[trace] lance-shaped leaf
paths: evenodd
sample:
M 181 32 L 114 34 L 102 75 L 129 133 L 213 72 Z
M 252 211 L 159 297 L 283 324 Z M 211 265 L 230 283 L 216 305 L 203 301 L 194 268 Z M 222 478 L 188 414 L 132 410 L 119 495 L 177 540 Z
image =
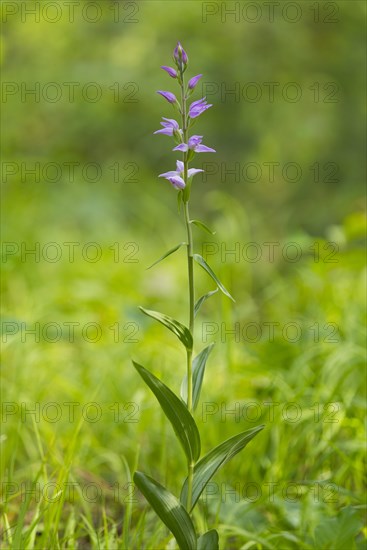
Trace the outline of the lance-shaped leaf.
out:
M 190 220 L 190 223 L 195 225 L 211 235 L 215 235 L 216 232 L 211 230 L 208 226 L 199 220 Z
M 133 361 L 134 366 L 144 381 L 153 392 L 160 404 L 162 409 L 170 422 L 184 450 L 189 462 L 193 462 L 197 461 L 200 455 L 201 446 L 200 437 L 195 421 L 187 408 L 177 396 L 162 382 L 145 368 L 137 363 Z
M 196 550 L 197 546 L 197 539 L 194 526 L 186 510 L 174 495 L 152 478 L 139 471 L 134 473 L 134 482 L 162 521 L 168 528 L 174 536 L 179 546 L 180 550 Z
M 192 401 L 193 405 L 193 409 L 195 410 L 198 404 L 205 370 L 206 362 L 210 353 L 214 346 L 214 342 L 201 351 L 194 359 L 193 362 L 192 378 L 193 380 L 193 397 Z M 188 393 L 188 387 L 187 374 L 183 379 L 181 386 L 181 397 L 185 403 L 187 403 Z
M 234 302 L 235 302 L 234 298 L 231 295 L 212 270 L 201 255 L 197 254 L 194 254 L 193 257 L 196 262 L 205 270 L 216 283 L 221 291 Z
M 227 440 L 213 449 L 198 462 L 194 469 L 191 511 L 193 509 L 206 485 L 218 470 L 245 447 L 264 427 L 263 425 L 257 427 L 241 433 Z M 186 478 L 181 491 L 180 499 L 183 505 L 186 506 L 188 489 L 188 482 Z
M 209 298 L 213 295 L 218 292 L 218 288 L 214 289 L 216 290 L 211 291 L 204 295 L 199 298 L 195 304 L 194 309 L 194 316 L 196 317 L 197 314 L 202 304 Z
M 156 265 L 169 256 L 178 250 L 178 249 L 187 244 L 186 242 L 181 242 L 181 243 L 177 245 L 171 249 L 162 256 L 156 261 L 147 268 L 147 270 L 152 268 L 152 267 Z
M 146 315 L 156 320 L 165 326 L 179 338 L 179 339 L 187 349 L 191 350 L 193 345 L 193 339 L 189 329 L 174 319 L 164 314 L 154 311 L 146 309 L 140 306 L 140 310 Z
M 213 529 L 213 530 L 208 531 L 201 536 L 199 537 L 198 541 L 197 550 L 219 550 L 219 537 L 217 531 Z

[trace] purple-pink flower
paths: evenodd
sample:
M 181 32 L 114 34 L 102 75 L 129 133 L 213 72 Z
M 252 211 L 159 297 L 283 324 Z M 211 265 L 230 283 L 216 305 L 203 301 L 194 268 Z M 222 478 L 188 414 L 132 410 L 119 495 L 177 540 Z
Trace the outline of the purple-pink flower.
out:
M 158 177 L 163 177 L 169 181 L 177 189 L 181 189 L 185 188 L 185 182 L 182 176 L 184 172 L 184 162 L 177 160 L 176 165 L 177 171 L 170 171 L 159 175 Z M 189 178 L 198 173 L 204 171 L 201 169 L 190 168 L 187 174 Z
M 201 99 L 196 101 L 191 104 L 189 110 L 189 114 L 190 118 L 195 118 L 197 117 L 212 106 L 212 104 L 207 104 L 207 102 L 204 97 Z
M 194 151 L 198 153 L 207 152 L 216 152 L 215 150 L 206 146 L 201 144 L 203 136 L 196 135 L 192 135 L 194 136 L 190 137 L 187 144 L 183 143 L 174 148 L 173 151 L 180 151 L 185 152 L 189 150 L 189 149 Z
M 172 104 L 177 102 L 177 100 L 174 94 L 170 92 L 166 91 L 157 91 L 157 93 L 163 96 L 168 102 Z
M 163 121 L 166 121 L 159 124 L 164 127 L 154 132 L 154 134 L 162 134 L 170 136 L 172 136 L 176 133 L 181 132 L 179 128 L 179 125 L 176 120 L 163 117 Z
M 188 83 L 188 87 L 190 90 L 194 89 L 197 83 L 203 75 L 201 74 L 200 74 L 191 78 Z
M 172 78 L 177 78 L 177 72 L 174 68 L 167 66 L 161 66 L 161 68 L 167 72 Z

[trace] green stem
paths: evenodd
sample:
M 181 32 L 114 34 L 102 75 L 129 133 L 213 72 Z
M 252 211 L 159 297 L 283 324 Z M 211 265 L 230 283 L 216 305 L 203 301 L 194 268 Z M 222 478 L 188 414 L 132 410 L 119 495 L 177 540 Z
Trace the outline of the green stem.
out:
M 188 276 L 189 288 L 189 329 L 193 337 L 194 329 L 194 284 L 193 261 L 193 245 L 192 232 L 189 215 L 189 203 L 185 201 L 184 205 L 185 223 L 186 223 L 188 243 L 187 250 Z M 191 414 L 193 409 L 192 396 L 193 391 L 192 384 L 192 350 L 187 349 L 187 368 L 188 390 L 187 406 Z
M 189 192 L 183 194 L 184 199 L 184 214 L 188 240 L 187 251 L 188 278 L 189 286 L 189 329 L 194 339 L 194 298 L 195 300 L 194 287 L 193 256 L 193 243 L 192 230 L 190 222 L 189 205 Z M 191 414 L 193 413 L 193 387 L 192 364 L 192 349 L 187 349 L 187 407 Z M 182 120 L 183 138 L 184 144 L 188 142 L 187 114 L 184 76 L 181 70 L 181 94 Z M 187 508 L 188 512 L 191 508 L 193 480 L 193 474 L 195 463 L 188 463 L 188 487 Z M 183 176 L 186 186 L 188 186 L 188 152 L 184 152 L 183 156 L 184 172 Z

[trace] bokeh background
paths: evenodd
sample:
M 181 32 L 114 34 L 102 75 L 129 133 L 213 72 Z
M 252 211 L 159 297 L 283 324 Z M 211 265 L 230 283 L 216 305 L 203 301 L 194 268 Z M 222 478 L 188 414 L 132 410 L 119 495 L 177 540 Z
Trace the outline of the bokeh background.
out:
M 218 410 L 206 419 L 202 408 L 197 415 L 205 450 L 243 429 L 265 422 L 267 428 L 218 477 L 196 521 L 219 526 L 222 548 L 362 548 L 364 361 L 365 129 L 365 3 L 358 1 L 323 2 L 242 2 L 153 1 L 121 2 L 105 0 L 93 2 L 2 2 L 2 59 L 3 366 L 2 399 L 6 404 L 2 442 L 3 547 L 102 548 L 165 548 L 167 533 L 128 484 L 135 464 L 177 492 L 185 470 L 184 460 L 156 404 L 131 367 L 131 357 L 147 366 L 178 392 L 186 361 L 173 336 L 140 315 L 137 305 L 163 311 L 185 322 L 187 315 L 185 256 L 181 251 L 149 272 L 145 268 L 184 237 L 183 219 L 177 214 L 176 191 L 156 175 L 174 168 L 176 157 L 169 137 L 153 136 L 162 116 L 173 117 L 172 107 L 154 92 L 175 89 L 176 84 L 159 66 L 171 64 L 172 50 L 179 39 L 189 54 L 189 76 L 204 73 L 194 98 L 205 96 L 214 106 L 199 118 L 194 129 L 217 154 L 196 155 L 194 167 L 207 169 L 194 180 L 191 213 L 217 231 L 213 236 L 195 230 L 196 251 L 203 254 L 237 299 L 234 305 L 218 294 L 205 303 L 197 324 L 197 352 L 209 341 L 217 342 L 208 367 L 202 401 L 218 404 Z M 63 488 L 73 481 L 79 487 L 75 495 L 42 491 L 53 481 Z M 25 498 L 21 484 L 37 483 L 41 496 Z M 198 292 L 214 288 L 211 280 L 197 272 Z M 266 402 L 280 403 L 271 419 Z M 277 483 L 273 499 L 269 496 L 268 483 Z M 275 323 L 274 338 L 270 338 L 267 323 Z M 293 420 L 291 402 L 302 412 Z M 274 257 L 265 243 L 276 243 Z M 285 491 L 294 482 L 297 495 Z M 241 413 L 226 415 L 223 406 Z M 82 491 L 90 483 L 94 496 Z M 247 415 L 247 403 L 257 404 Z M 73 417 L 69 402 L 77 403 Z M 238 497 L 225 491 L 235 488 Z

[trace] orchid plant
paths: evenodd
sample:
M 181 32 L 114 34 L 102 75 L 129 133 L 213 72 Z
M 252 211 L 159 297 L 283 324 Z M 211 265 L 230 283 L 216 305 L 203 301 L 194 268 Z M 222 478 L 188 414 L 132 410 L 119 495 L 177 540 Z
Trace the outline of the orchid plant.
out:
M 178 498 L 150 476 L 138 471 L 134 475 L 134 481 L 149 503 L 174 536 L 181 550 L 215 550 L 219 548 L 219 538 L 216 530 L 212 529 L 198 536 L 194 525 L 193 512 L 205 487 L 217 471 L 234 456 L 241 451 L 254 436 L 262 430 L 264 426 L 259 426 L 236 435 L 220 444 L 201 458 L 201 444 L 199 431 L 194 418 L 194 413 L 199 401 L 207 360 L 213 348 L 213 343 L 201 350 L 197 356 L 193 358 L 195 317 L 203 303 L 219 290 L 234 301 L 230 294 L 201 255 L 194 253 L 192 225 L 212 233 L 202 221 L 190 219 L 189 204 L 193 177 L 204 170 L 188 167 L 197 153 L 215 153 L 215 150 L 202 144 L 203 136 L 195 135 L 189 136 L 189 131 L 196 119 L 212 106 L 203 98 L 193 102 L 188 107 L 188 101 L 203 74 L 198 74 L 185 83 L 185 74 L 188 64 L 188 56 L 179 41 L 173 52 L 173 59 L 176 67 L 162 66 L 163 70 L 178 83 L 180 90 L 180 100 L 170 91 L 157 91 L 163 98 L 174 107 L 175 111 L 180 117 L 180 123 L 173 119 L 163 117 L 162 128 L 154 132 L 172 137 L 176 143 L 173 151 L 182 152 L 182 160 L 176 160 L 176 170 L 166 172 L 159 175 L 167 180 L 178 192 L 179 213 L 183 210 L 188 242 L 182 242 L 171 249 L 155 262 L 152 267 L 182 247 L 186 248 L 187 255 L 188 277 L 189 320 L 188 327 L 169 316 L 144 308 L 140 308 L 143 313 L 159 322 L 175 334 L 186 350 L 186 372 L 181 384 L 180 397 L 147 369 L 135 362 L 134 367 L 156 397 L 164 413 L 170 422 L 187 458 L 187 474 L 182 484 L 181 492 Z M 217 287 L 195 301 L 194 272 L 194 263 L 198 264 L 215 282 Z

